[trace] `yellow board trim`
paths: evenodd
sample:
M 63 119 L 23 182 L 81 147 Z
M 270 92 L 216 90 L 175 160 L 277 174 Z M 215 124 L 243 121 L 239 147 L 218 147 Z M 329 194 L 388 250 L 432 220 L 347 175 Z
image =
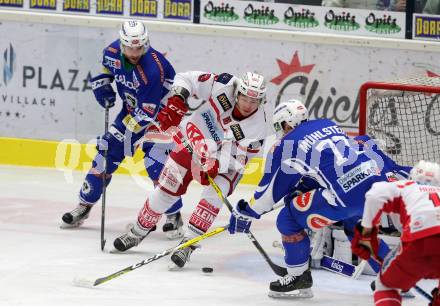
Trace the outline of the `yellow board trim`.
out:
M 89 144 L 82 144 L 74 140 L 69 140 L 61 142 L 43 140 L 16 138 L 0 137 L 0 164 L 7 165 L 42 167 L 75 170 L 86 172 L 90 169 L 92 161 L 96 153 L 95 145 Z M 131 174 L 147 176 L 143 161 L 143 152 L 139 149 L 133 157 L 127 157 L 116 171 L 119 174 Z M 259 158 L 255 158 L 248 163 L 245 173 L 240 183 L 244 184 L 257 185 L 262 176 L 263 170 L 263 159 Z

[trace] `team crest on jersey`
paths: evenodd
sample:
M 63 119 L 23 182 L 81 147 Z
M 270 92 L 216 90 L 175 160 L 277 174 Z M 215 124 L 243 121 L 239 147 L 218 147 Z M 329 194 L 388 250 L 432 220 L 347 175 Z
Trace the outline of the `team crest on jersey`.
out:
M 386 175 L 385 173 L 388 182 L 394 182 L 399 180 L 399 179 L 396 174 L 397 173 L 391 172 L 386 172 Z
M 244 134 L 239 124 L 234 124 L 230 126 L 231 131 L 232 130 L 234 137 L 237 141 L 239 141 L 245 138 Z
M 154 115 L 155 111 L 157 106 L 153 103 L 142 103 L 142 109 L 146 112 L 151 115 Z
M 231 74 L 227 73 L 223 73 L 219 75 L 218 75 L 215 80 L 220 83 L 224 84 L 224 85 L 228 84 L 230 80 L 231 80 L 233 76 Z
M 312 203 L 313 197 L 315 193 L 315 190 L 309 192 L 307 192 L 300 195 L 294 198 L 293 198 L 292 202 L 295 208 L 299 211 L 304 212 L 310 209 Z
M 133 95 L 128 92 L 124 92 L 126 104 L 127 103 L 131 108 L 135 108 L 137 105 L 137 98 Z
M 211 74 L 201 74 L 200 76 L 199 74 L 198 81 L 200 82 L 204 82 L 208 80 L 209 80 L 209 79 L 211 76 Z
M 219 102 L 224 111 L 226 111 L 232 108 L 232 105 L 228 98 L 227 98 L 226 94 L 223 93 L 219 95 L 218 94 L 217 99 Z
M 120 60 L 118 60 L 108 56 L 105 56 L 105 60 L 104 65 L 117 69 L 119 69 L 121 68 L 121 64 Z
M 324 216 L 317 214 L 312 214 L 307 217 L 307 224 L 310 229 L 315 231 L 328 226 L 336 222 L 336 221 L 330 219 Z

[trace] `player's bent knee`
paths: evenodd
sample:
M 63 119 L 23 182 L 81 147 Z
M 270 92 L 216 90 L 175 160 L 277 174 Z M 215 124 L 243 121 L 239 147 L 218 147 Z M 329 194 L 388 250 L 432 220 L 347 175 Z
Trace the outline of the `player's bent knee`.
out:
M 152 210 L 153 210 L 158 213 L 163 213 L 169 209 L 173 204 L 177 202 L 180 198 L 179 196 L 175 196 L 168 193 L 158 188 L 156 188 L 151 194 L 149 197 L 149 204 Z
M 289 235 L 297 233 L 302 231 L 303 227 L 299 226 L 292 217 L 288 208 L 284 207 L 280 212 L 278 215 L 276 223 L 278 231 L 283 235 Z
M 288 243 L 297 243 L 303 240 L 307 237 L 308 237 L 307 233 L 303 230 L 302 231 L 288 235 L 282 235 L 282 241 Z

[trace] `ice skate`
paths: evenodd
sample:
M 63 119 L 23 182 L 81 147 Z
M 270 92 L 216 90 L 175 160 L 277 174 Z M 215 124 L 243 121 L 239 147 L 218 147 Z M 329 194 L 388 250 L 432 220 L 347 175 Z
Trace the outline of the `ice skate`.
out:
M 164 225 L 162 229 L 163 231 L 166 235 L 168 239 L 172 240 L 182 238 L 184 235 L 183 223 L 181 215 L 181 213 L 179 212 L 173 214 L 167 215 L 167 218 Z
M 180 249 L 174 252 L 171 256 L 171 260 L 177 267 L 182 268 L 183 268 L 188 261 L 190 261 L 190 257 L 192 253 L 195 249 L 201 247 L 199 246 L 192 245 L 183 249 Z M 188 238 L 184 238 L 181 242 L 180 244 L 184 243 L 189 240 Z
M 60 227 L 63 228 L 71 228 L 78 227 L 83 224 L 84 220 L 88 218 L 90 212 L 92 207 L 92 205 L 88 205 L 80 203 L 76 208 L 69 212 L 65 213 L 62 217 L 62 223 Z
M 113 244 L 116 250 L 120 252 L 123 252 L 135 246 L 139 245 L 140 242 L 151 232 L 156 230 L 156 226 L 155 226 L 148 231 L 145 235 L 143 235 L 138 231 L 136 231 L 135 225 L 131 224 L 130 223 L 127 227 L 127 233 L 126 233 L 119 237 L 115 239 Z
M 311 289 L 313 282 L 310 269 L 299 276 L 294 276 L 288 274 L 282 278 L 276 281 L 270 283 L 269 297 L 278 298 L 313 298 L 313 293 Z

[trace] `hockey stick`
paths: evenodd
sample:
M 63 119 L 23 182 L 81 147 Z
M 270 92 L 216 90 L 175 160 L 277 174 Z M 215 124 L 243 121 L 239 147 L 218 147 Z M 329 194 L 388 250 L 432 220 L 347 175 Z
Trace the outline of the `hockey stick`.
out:
M 288 274 L 287 269 L 276 264 L 272 261 L 261 245 L 257 240 L 250 230 L 247 235 L 257 249 L 271 268 L 276 275 L 280 276 L 284 276 Z M 213 188 L 218 196 L 227 207 L 232 214 L 233 208 L 231 204 L 223 194 L 223 193 L 219 187 L 212 178 L 208 176 L 208 180 L 210 184 Z M 191 155 L 195 152 L 194 151 L 188 140 L 180 133 L 178 133 L 182 144 Z
M 276 264 L 272 261 L 261 245 L 254 236 L 250 230 L 247 234 L 248 238 L 249 238 L 260 253 L 271 268 L 276 275 L 280 276 L 284 276 L 288 274 L 287 269 Z M 223 194 L 220 188 L 219 187 L 212 178 L 208 176 L 208 179 L 211 185 L 219 197 L 225 204 L 231 213 L 232 213 L 233 209 L 233 207 L 226 197 Z M 284 206 L 283 202 L 280 206 Z M 277 208 L 273 207 L 273 209 Z
M 101 237 L 100 235 L 101 243 L 101 252 L 102 250 L 103 252 L 106 241 L 104 236 L 105 226 L 105 216 L 106 194 L 106 190 L 107 166 L 107 162 L 108 144 L 105 144 L 104 153 L 104 159 L 103 163 L 104 169 L 102 179 L 103 186 L 102 189 L 102 196 L 101 201 L 102 205 L 101 216 Z M 108 134 L 109 116 L 109 103 L 106 99 L 105 104 L 105 124 L 104 129 L 105 131 L 104 135 Z
M 416 285 L 415 284 L 414 288 L 417 292 L 431 302 L 433 301 L 433 297 L 428 293 L 420 287 Z
M 85 279 L 75 278 L 73 282 L 75 286 L 85 287 L 92 288 L 106 282 L 139 268 L 150 263 L 168 255 L 175 251 L 188 247 L 202 240 L 206 239 L 210 237 L 218 234 L 224 231 L 228 228 L 228 224 L 217 228 L 211 231 L 182 243 L 175 247 L 166 250 L 133 265 L 125 268 L 109 275 L 104 277 L 99 278 L 94 281 L 92 281 Z

